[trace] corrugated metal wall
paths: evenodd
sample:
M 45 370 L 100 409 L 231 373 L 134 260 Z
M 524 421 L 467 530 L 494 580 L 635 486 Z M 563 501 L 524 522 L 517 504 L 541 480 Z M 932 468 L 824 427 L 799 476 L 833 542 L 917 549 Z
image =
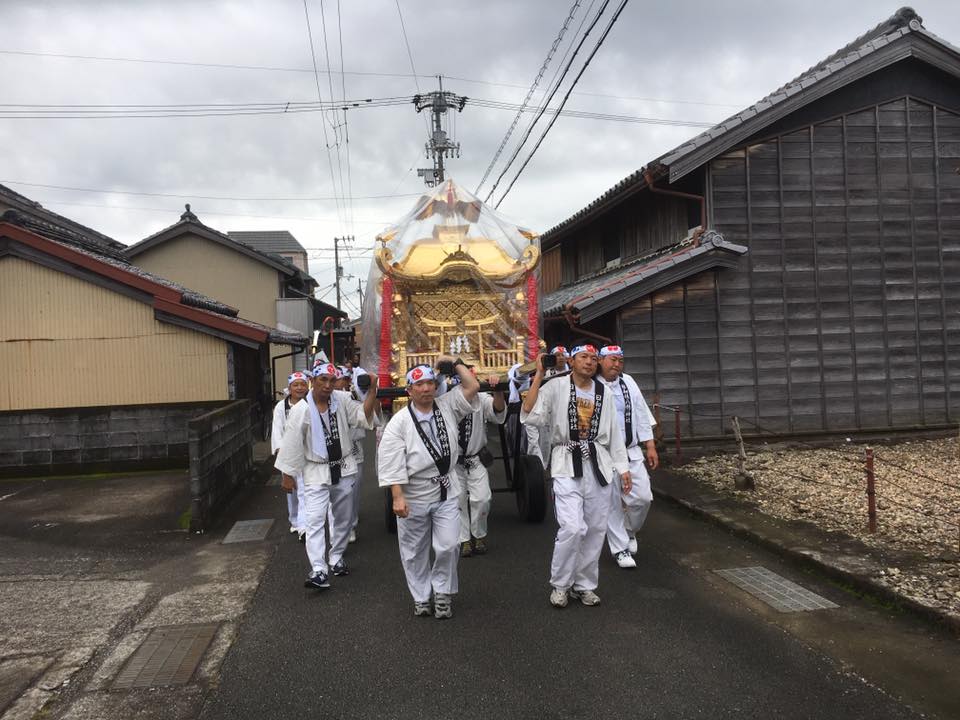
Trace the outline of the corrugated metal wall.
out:
M 664 403 L 686 405 L 703 414 L 739 415 L 779 433 L 942 425 L 960 416 L 960 208 L 960 115 L 913 99 L 900 99 L 811 125 L 729 153 L 710 163 L 714 225 L 730 240 L 750 248 L 739 269 L 704 274 L 623 309 L 620 320 L 632 370 L 647 393 L 659 390 Z M 711 435 L 721 430 L 717 419 L 692 417 L 685 422 L 686 434 Z
M 0 259 L 0 396 L 0 410 L 190 402 L 227 399 L 226 342 L 204 334 L 156 321 L 150 306 L 73 277 L 18 258 L 8 257 Z

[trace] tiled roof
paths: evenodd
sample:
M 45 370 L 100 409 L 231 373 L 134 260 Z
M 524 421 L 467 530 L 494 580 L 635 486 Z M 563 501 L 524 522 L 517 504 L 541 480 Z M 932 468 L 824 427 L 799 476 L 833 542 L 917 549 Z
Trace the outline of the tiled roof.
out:
M 128 257 L 133 257 L 150 248 L 186 232 L 192 232 L 238 251 L 273 267 L 288 276 L 294 278 L 303 285 L 316 287 L 318 283 L 308 274 L 299 269 L 290 261 L 278 255 L 264 251 L 240 241 L 201 222 L 186 204 L 186 210 L 181 216 L 179 221 L 126 248 L 124 253 Z
M 267 253 L 277 253 L 284 252 L 293 253 L 302 252 L 306 254 L 306 250 L 289 231 L 283 230 L 279 231 L 228 231 L 227 235 L 233 239 L 243 243 L 248 246 Z
M 43 234 L 55 234 L 64 238 L 67 242 L 96 249 L 105 254 L 115 256 L 122 252 L 125 246 L 121 243 L 101 233 L 43 207 L 40 203 L 20 194 L 6 186 L 0 184 L 0 200 L 18 210 L 23 218 L 28 218 L 44 229 Z
M 607 301 L 614 302 L 614 297 L 627 291 L 640 289 L 639 285 L 648 281 L 655 281 L 647 292 L 662 286 L 657 280 L 666 279 L 668 272 L 670 283 L 717 264 L 728 265 L 747 252 L 747 247 L 726 241 L 720 233 L 711 230 L 703 234 L 697 239 L 690 239 L 661 249 L 620 266 L 594 274 L 571 285 L 562 287 L 544 296 L 542 304 L 543 317 L 560 315 L 565 309 L 578 314 L 597 304 L 603 304 Z M 593 317 L 603 313 L 598 308 Z M 591 318 L 580 318 L 585 322 Z
M 647 166 L 629 175 L 588 205 L 543 234 L 541 238 L 542 245 L 549 246 L 552 238 L 575 223 L 599 211 L 608 204 L 617 202 L 646 186 L 645 171 L 651 171 L 654 180 L 669 173 L 671 181 L 678 179 L 678 171 L 673 166 L 706 147 L 737 131 L 763 123 L 767 114 L 776 114 L 788 107 L 804 103 L 809 91 L 846 68 L 862 62 L 878 51 L 911 34 L 919 35 L 960 56 L 960 50 L 922 27 L 922 20 L 912 8 L 903 7 L 881 23 L 754 104 L 650 162 Z
M 79 241 L 74 232 L 55 226 L 18 211 L 8 211 L 0 217 L 0 221 L 22 228 L 55 244 L 124 272 L 170 289 L 180 294 L 179 303 L 212 316 L 227 317 L 230 321 L 266 334 L 270 343 L 304 346 L 308 339 L 296 333 L 289 333 L 238 317 L 238 310 L 207 296 L 189 289 L 171 280 L 153 274 L 133 264 L 120 253 L 107 253 L 99 246 Z

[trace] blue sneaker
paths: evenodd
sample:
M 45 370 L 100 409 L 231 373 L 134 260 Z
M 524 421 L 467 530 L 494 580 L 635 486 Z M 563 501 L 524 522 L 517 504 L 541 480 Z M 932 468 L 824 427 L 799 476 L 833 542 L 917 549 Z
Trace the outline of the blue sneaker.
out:
M 349 575 L 349 570 L 346 563 L 344 559 L 341 558 L 333 567 L 332 570 L 333 575 L 338 576 L 345 576 Z
M 307 588 L 320 589 L 325 589 L 330 587 L 328 576 L 325 572 L 317 571 L 310 574 L 303 585 Z

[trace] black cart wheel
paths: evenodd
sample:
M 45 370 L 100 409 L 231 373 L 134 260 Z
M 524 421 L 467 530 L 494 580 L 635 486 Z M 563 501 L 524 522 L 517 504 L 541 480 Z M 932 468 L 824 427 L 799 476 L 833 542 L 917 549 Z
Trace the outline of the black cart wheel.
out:
M 384 517 L 386 530 L 390 534 L 397 534 L 397 518 L 393 511 L 392 493 L 390 488 L 384 488 Z
M 547 501 L 545 475 L 543 467 L 540 461 L 536 456 L 528 455 L 521 455 L 517 460 L 517 474 L 516 489 L 517 505 L 520 516 L 527 522 L 536 523 L 542 522 L 546 513 Z

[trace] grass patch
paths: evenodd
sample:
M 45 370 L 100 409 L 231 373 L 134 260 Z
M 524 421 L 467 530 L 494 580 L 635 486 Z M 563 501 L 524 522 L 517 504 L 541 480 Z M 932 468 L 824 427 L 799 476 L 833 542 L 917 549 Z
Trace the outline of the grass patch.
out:
M 178 525 L 179 529 L 184 530 L 189 530 L 191 525 L 192 517 L 192 509 L 188 508 L 179 516 L 178 521 Z

